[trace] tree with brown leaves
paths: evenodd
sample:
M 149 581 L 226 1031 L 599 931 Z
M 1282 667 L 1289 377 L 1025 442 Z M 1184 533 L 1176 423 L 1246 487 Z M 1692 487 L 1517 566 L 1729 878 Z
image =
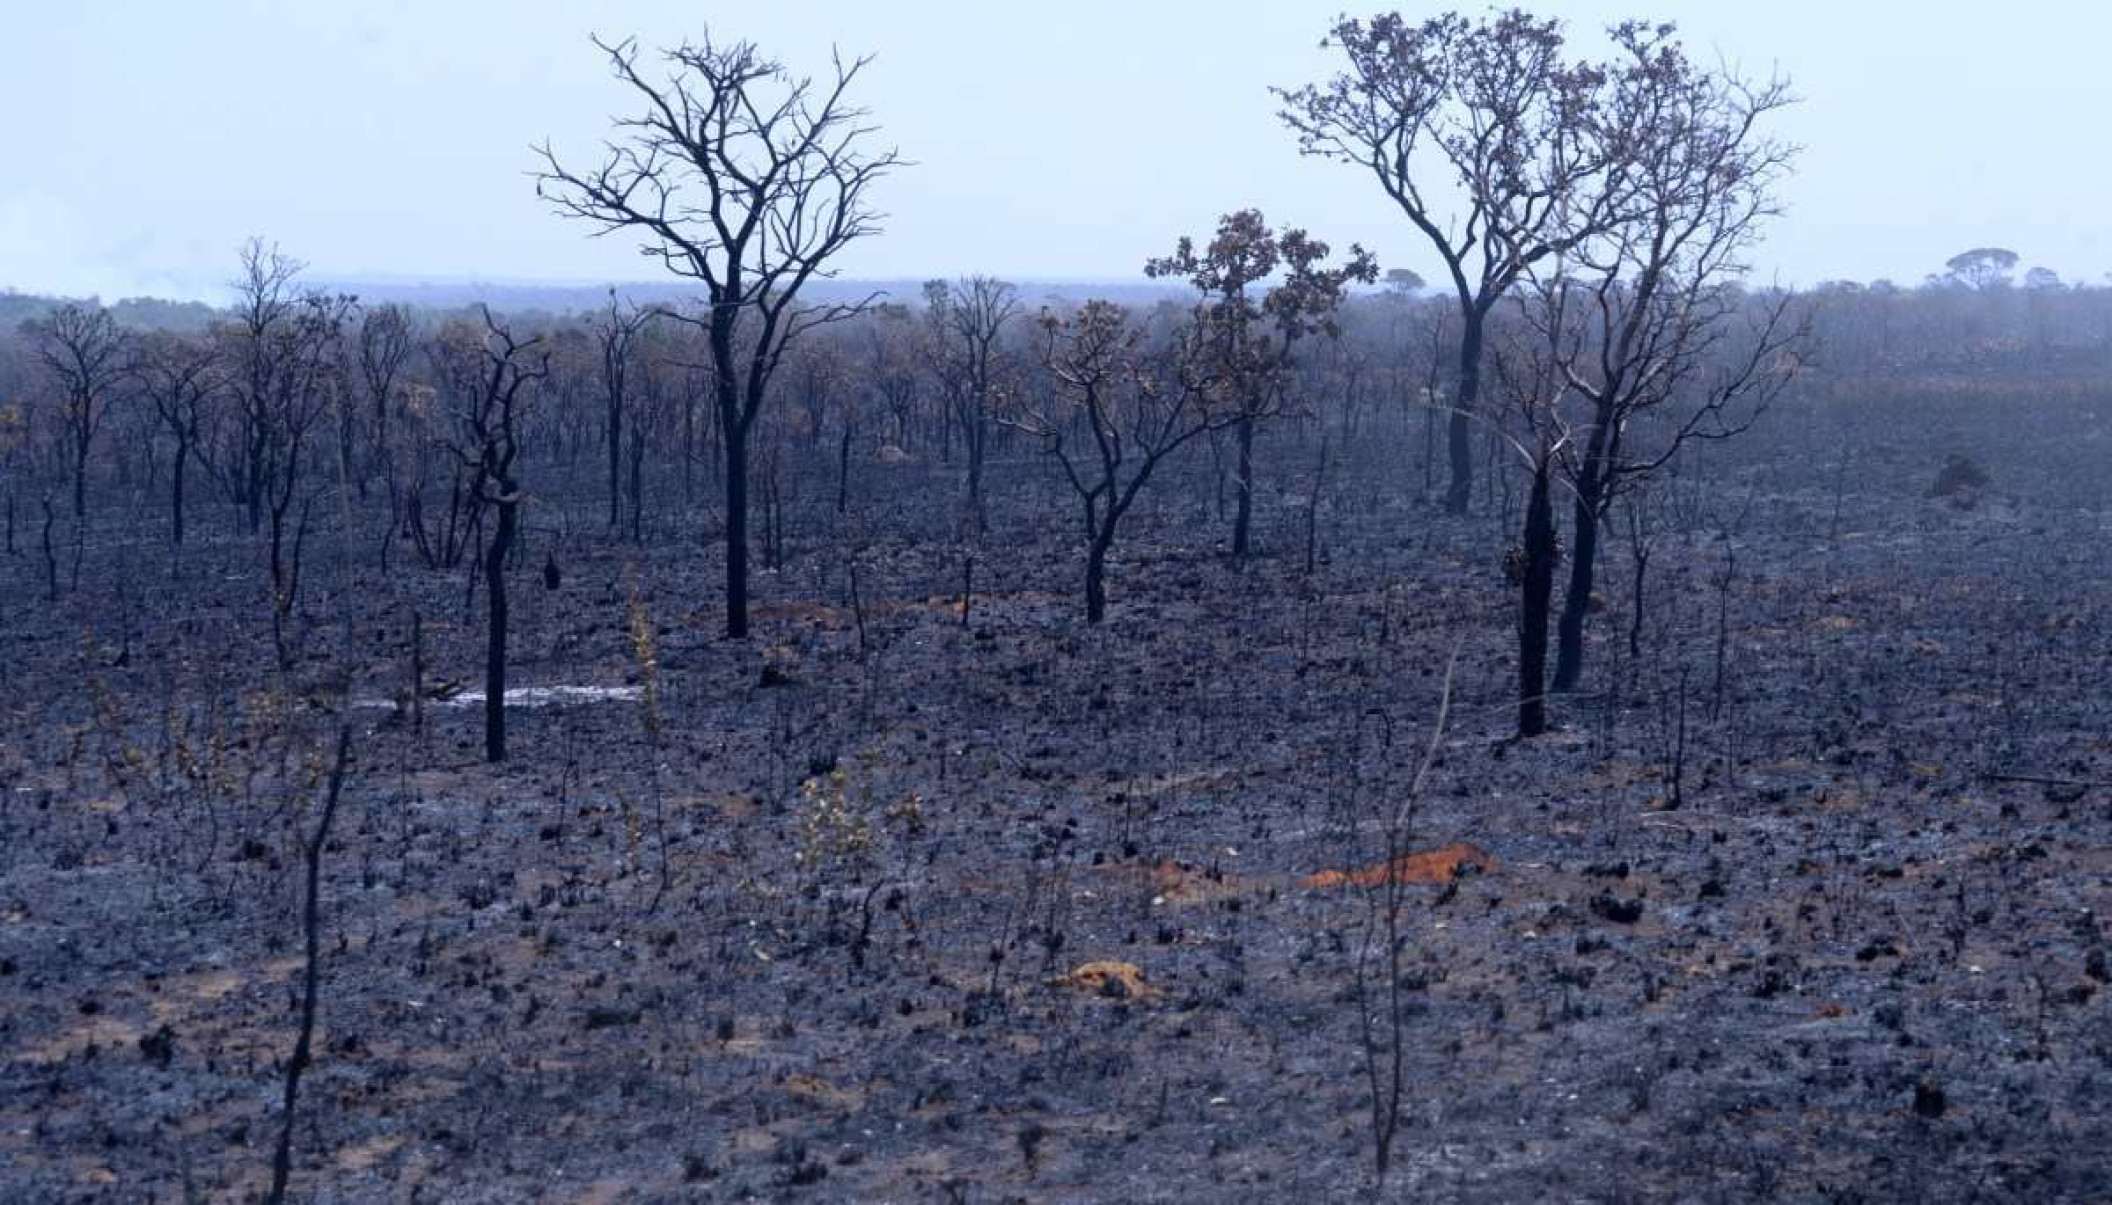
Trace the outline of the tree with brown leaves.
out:
M 1533 265 L 1615 224 L 1625 213 L 1625 147 L 1593 136 L 1601 125 L 1611 71 L 1605 66 L 1569 58 L 1563 24 L 1512 9 L 1475 20 L 1450 12 L 1414 24 L 1397 13 L 1338 21 L 1323 44 L 1341 50 L 1345 67 L 1324 84 L 1273 90 L 1284 105 L 1280 115 L 1307 154 L 1354 164 L 1367 170 L 1438 255 L 1462 317 L 1455 387 L 1450 400 L 1448 509 L 1459 514 L 1468 508 L 1473 473 L 1470 424 L 1476 419 L 1489 314 Z M 1463 208 L 1448 213 L 1445 200 L 1455 194 Z
M 1376 262 L 1360 247 L 1353 246 L 1348 263 L 1332 269 L 1321 266 L 1330 248 L 1295 228 L 1275 233 L 1258 210 L 1248 209 L 1222 216 L 1214 237 L 1199 254 L 1191 238 L 1181 237 L 1174 254 L 1147 262 L 1146 276 L 1185 278 L 1201 293 L 1183 336 L 1183 365 L 1195 375 L 1195 387 L 1213 393 L 1218 414 L 1228 414 L 1237 438 L 1236 512 L 1230 553 L 1236 561 L 1249 556 L 1253 487 L 1253 440 L 1256 423 L 1286 406 L 1286 386 L 1297 342 L 1310 335 L 1336 332 L 1336 314 L 1349 282 L 1376 280 Z M 1284 278 L 1272 288 L 1263 285 L 1281 270 Z

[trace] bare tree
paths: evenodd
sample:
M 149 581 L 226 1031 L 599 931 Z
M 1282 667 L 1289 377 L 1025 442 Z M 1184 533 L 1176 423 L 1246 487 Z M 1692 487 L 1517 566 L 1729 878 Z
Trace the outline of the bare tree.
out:
M 644 102 L 641 114 L 617 121 L 618 139 L 597 167 L 575 171 L 544 144 L 537 189 L 561 214 L 591 223 L 603 232 L 630 230 L 644 237 L 643 253 L 678 275 L 703 282 L 710 300 L 702 315 L 677 315 L 706 331 L 713 373 L 713 390 L 725 452 L 727 635 L 742 638 L 748 630 L 748 436 L 788 347 L 815 327 L 856 314 L 864 302 L 802 305 L 799 294 L 850 244 L 879 230 L 866 190 L 901 161 L 893 150 L 867 151 L 874 129 L 847 94 L 868 59 L 835 60 L 833 78 L 821 86 L 793 76 L 749 43 L 717 44 L 708 37 L 664 53 L 667 73 L 652 79 L 641 69 L 635 41 L 597 42 L 612 70 Z
M 1606 68 L 1567 59 L 1563 25 L 1513 9 L 1475 21 L 1450 12 L 1414 25 L 1396 13 L 1338 21 L 1326 43 L 1342 51 L 1347 68 L 1322 85 L 1273 90 L 1284 105 L 1280 117 L 1297 136 L 1302 152 L 1363 166 L 1433 247 L 1444 267 L 1462 317 L 1456 382 L 1450 403 L 1448 508 L 1458 514 L 1468 509 L 1473 473 L 1470 427 L 1477 406 L 1488 315 L 1533 264 L 1613 224 L 1626 194 L 1618 185 L 1621 147 L 1591 137 L 1608 76 Z M 1457 192 L 1464 212 L 1447 215 L 1441 197 Z
M 1519 591 L 1517 735 L 1523 739 L 1543 734 L 1547 728 L 1547 659 L 1553 583 L 1561 546 L 1555 520 L 1554 489 L 1560 484 L 1559 459 L 1574 439 L 1562 401 L 1569 386 L 1564 376 L 1561 340 L 1565 328 L 1558 322 L 1537 330 L 1524 321 L 1504 326 L 1492 360 L 1501 395 L 1511 404 L 1523 437 L 1502 436 L 1524 463 L 1528 481 L 1520 538 L 1507 557 L 1507 566 Z
M 892 429 L 886 438 L 888 444 L 907 451 L 913 443 L 912 428 L 922 395 L 923 356 L 927 349 L 919 345 L 919 335 L 907 307 L 898 303 L 884 302 L 872 306 L 860 324 L 866 339 L 867 366 L 864 378 Z
M 284 1202 L 292 1170 L 292 1152 L 300 1081 L 312 1061 L 314 1029 L 319 1007 L 322 949 L 322 858 L 330 842 L 347 769 L 351 758 L 351 726 L 341 722 L 314 829 L 300 841 L 305 877 L 302 918 L 304 954 L 296 1043 L 284 1069 L 281 1119 L 272 1162 L 272 1177 L 266 1200 L 272 1205 Z
M 234 283 L 236 299 L 231 318 L 218 328 L 226 348 L 235 395 L 234 447 L 228 449 L 221 474 L 232 500 L 242 507 L 249 532 L 261 530 L 266 493 L 275 468 L 281 433 L 279 421 L 294 340 L 290 334 L 299 300 L 294 284 L 304 265 L 254 237 L 240 249 L 241 274 Z
M 289 321 L 270 334 L 276 346 L 269 354 L 275 363 L 264 411 L 267 439 L 264 477 L 260 480 L 269 521 L 269 563 L 273 594 L 274 632 L 282 664 L 289 663 L 290 653 L 284 627 L 299 600 L 302 558 L 311 506 L 322 489 L 303 492 L 302 483 L 308 440 L 317 422 L 335 405 L 341 405 L 349 387 L 341 354 L 344 327 L 356 300 L 350 296 L 310 293 L 301 298 Z
M 1198 386 L 1217 395 L 1216 412 L 1228 414 L 1237 437 L 1236 508 L 1231 553 L 1236 560 L 1249 556 L 1253 487 L 1253 441 L 1256 422 L 1279 411 L 1285 402 L 1284 389 L 1296 343 L 1308 334 L 1336 332 L 1335 316 L 1348 282 L 1376 280 L 1376 262 L 1360 247 L 1352 247 L 1348 264 L 1332 269 L 1319 267 L 1329 247 L 1292 228 L 1277 236 L 1258 210 L 1248 209 L 1222 216 L 1214 237 L 1200 255 L 1189 237 L 1182 236 L 1173 255 L 1148 261 L 1147 277 L 1177 276 L 1188 280 L 1203 295 L 1191 314 L 1186 363 L 1198 376 Z M 1262 283 L 1282 269 L 1285 278 L 1261 298 Z
M 1217 409 L 1210 391 L 1148 378 L 1141 361 L 1142 332 L 1120 305 L 1095 299 L 1066 317 L 1045 310 L 1040 319 L 1039 359 L 1056 388 L 1049 399 L 1022 397 L 1002 420 L 1042 439 L 1082 503 L 1087 547 L 1085 586 L 1087 623 L 1098 624 L 1105 618 L 1105 563 L 1120 523 L 1162 460 L 1189 440 L 1236 421 L 1237 413 Z M 1082 426 L 1090 441 L 1076 439 Z
M 387 304 L 367 309 L 362 316 L 358 334 L 357 357 L 360 377 L 369 410 L 371 453 L 357 480 L 363 497 L 368 479 L 378 471 L 385 477 L 389 490 L 395 491 L 394 447 L 389 423 L 395 406 L 398 381 L 409 362 L 415 344 L 411 316 L 401 305 Z
M 925 296 L 941 373 L 945 379 L 947 399 L 961 430 L 967 458 L 966 509 L 978 537 L 988 529 L 984 497 L 984 474 L 991 417 L 995 405 L 1002 335 L 1006 324 L 1020 311 L 1014 286 L 987 276 L 974 276 L 950 284 L 935 280 L 925 284 Z
M 221 366 L 213 344 L 165 332 L 152 332 L 138 342 L 131 371 L 172 442 L 170 466 L 171 543 L 179 548 L 184 543 L 187 470 L 192 459 L 201 455 L 200 443 L 211 416 L 211 406 L 222 385 L 218 375 Z
M 519 530 L 519 510 L 525 497 L 517 473 L 524 388 L 547 377 L 550 367 L 539 336 L 520 341 L 486 309 L 483 313 L 484 335 L 474 346 L 472 362 L 458 365 L 464 372 L 475 371 L 476 388 L 460 398 L 453 417 L 455 433 L 450 450 L 470 473 L 473 492 L 496 512 L 491 539 L 481 554 L 488 610 L 485 685 L 485 753 L 488 762 L 500 762 L 506 758 L 505 703 L 509 609 L 504 570 Z M 456 349 L 467 356 L 472 349 L 459 344 Z
M 61 417 L 72 474 L 72 508 L 77 521 L 85 516 L 86 479 L 91 451 L 128 367 L 128 337 L 108 311 L 94 304 L 67 303 L 45 318 L 27 323 L 40 359 L 61 390 Z
M 598 315 L 593 327 L 600 354 L 600 376 L 605 414 L 605 436 L 607 445 L 609 526 L 613 531 L 621 525 L 622 441 L 625 415 L 630 402 L 631 371 L 635 362 L 634 343 L 653 316 L 652 312 L 623 304 L 612 289 L 605 309 Z
M 1574 535 L 1559 629 L 1553 691 L 1572 691 L 1580 680 L 1601 530 L 1619 493 L 1642 486 L 1690 441 L 1727 439 L 1746 430 L 1790 379 L 1809 326 L 1787 292 L 1753 299 L 1736 286 L 1747 270 L 1743 257 L 1776 209 L 1773 189 L 1790 164 L 1794 150 L 1762 133 L 1764 119 L 1792 101 L 1785 81 L 1754 84 L 1692 65 L 1675 45 L 1633 28 L 1618 31 L 1636 69 L 1621 73 L 1609 134 L 1625 144 L 1630 184 L 1639 203 L 1630 218 L 1574 246 L 1557 261 L 1557 272 L 1529 294 L 1528 319 L 1545 329 L 1574 408 L 1563 471 L 1571 487 Z

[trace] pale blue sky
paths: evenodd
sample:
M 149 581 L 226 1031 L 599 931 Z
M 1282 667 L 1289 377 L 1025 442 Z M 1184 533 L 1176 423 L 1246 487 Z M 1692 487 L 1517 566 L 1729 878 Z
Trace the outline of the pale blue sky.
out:
M 1066 0 L 1062 4 L 504 0 L 12 0 L 0 35 L 0 288 L 208 295 L 229 275 L 240 239 L 262 233 L 324 274 L 579 280 L 653 278 L 653 269 L 615 241 L 590 242 L 534 200 L 529 145 L 545 137 L 585 158 L 626 98 L 586 39 L 590 30 L 669 43 L 708 24 L 721 36 L 750 38 L 794 67 L 824 68 L 830 44 L 877 55 L 860 95 L 905 155 L 917 161 L 879 191 L 889 230 L 844 258 L 848 275 L 913 278 L 982 270 L 1022 278 L 1129 278 L 1182 233 L 1205 231 L 1220 212 L 1249 205 L 1339 244 L 1362 240 L 1387 264 L 1429 272 L 1432 260 L 1367 179 L 1349 168 L 1298 157 L 1265 88 L 1321 77 L 1332 61 L 1314 46 L 1343 0 Z M 1626 13 L 1678 20 L 1691 46 L 1760 73 L 1779 66 L 1806 100 L 1778 128 L 1806 149 L 1759 264 L 1791 281 L 1886 276 L 1913 283 L 1964 247 L 1997 242 L 2070 278 L 2102 281 L 2112 262 L 2105 224 L 2112 5 L 2021 0 L 1989 4 L 1780 0 L 1770 3 L 1540 4 L 1587 30 Z

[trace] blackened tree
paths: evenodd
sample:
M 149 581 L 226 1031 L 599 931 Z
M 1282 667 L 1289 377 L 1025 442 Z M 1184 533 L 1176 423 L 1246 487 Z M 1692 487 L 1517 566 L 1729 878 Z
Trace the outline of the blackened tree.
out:
M 1002 420 L 1041 439 L 1081 502 L 1087 546 L 1085 581 L 1087 623 L 1102 623 L 1106 610 L 1105 567 L 1121 521 L 1164 459 L 1191 439 L 1236 422 L 1237 412 L 1220 409 L 1213 391 L 1190 387 L 1173 374 L 1147 372 L 1142 329 L 1115 303 L 1094 299 L 1067 316 L 1044 310 L 1039 323 L 1038 357 L 1054 388 L 1046 394 L 1023 392 Z
M 523 389 L 547 377 L 550 363 L 540 337 L 520 340 L 485 309 L 483 313 L 484 335 L 472 345 L 460 340 L 449 344 L 457 353 L 474 358 L 455 366 L 475 384 L 458 398 L 450 449 L 469 472 L 475 494 L 496 513 L 491 536 L 481 555 L 487 602 L 487 640 L 484 708 L 486 761 L 499 762 L 507 756 L 505 705 L 509 611 L 505 569 L 519 532 L 519 512 L 525 498 L 517 468 L 521 447 L 520 426 L 526 404 Z
M 597 42 L 613 72 L 642 102 L 642 112 L 617 122 L 617 138 L 595 168 L 570 167 L 545 143 L 537 190 L 564 216 L 579 218 L 605 232 L 627 230 L 643 237 L 642 254 L 705 286 L 709 299 L 701 314 L 677 315 L 706 332 L 724 457 L 726 500 L 726 634 L 741 638 L 748 632 L 748 438 L 788 348 L 813 328 L 857 314 L 863 302 L 803 304 L 800 293 L 852 244 L 879 229 L 867 190 L 901 161 L 893 150 L 869 150 L 874 128 L 848 95 L 868 59 L 836 60 L 832 78 L 820 86 L 792 75 L 748 42 L 718 43 L 707 37 L 664 53 L 665 74 L 648 76 L 634 41 Z
M 967 459 L 965 508 L 978 537 L 988 529 L 984 497 L 984 472 L 992 413 L 996 405 L 1004 327 L 1020 311 L 1014 287 L 988 276 L 976 276 L 955 282 L 931 281 L 924 286 L 927 311 L 947 403 L 961 432 Z
M 60 391 L 60 417 L 70 464 L 73 514 L 77 520 L 85 516 L 87 472 L 93 446 L 127 371 L 129 337 L 107 310 L 96 304 L 66 303 L 47 316 L 26 324 L 39 356 Z
M 1562 376 L 1570 442 L 1562 461 L 1572 500 L 1573 531 L 1552 690 L 1568 692 L 1579 684 L 1602 529 L 1618 496 L 1642 487 L 1690 442 L 1728 439 L 1747 430 L 1794 375 L 1809 324 L 1799 300 L 1785 291 L 1753 296 L 1738 286 L 1747 269 L 1743 258 L 1777 210 L 1774 192 L 1795 151 L 1764 132 L 1766 118 L 1792 101 L 1785 81 L 1753 84 L 1691 63 L 1676 45 L 1637 27 L 1616 31 L 1634 69 L 1622 71 L 1609 110 L 1614 118 L 1597 136 L 1620 139 L 1637 205 L 1625 220 L 1575 245 L 1525 297 L 1528 321 L 1542 330 Z
M 185 540 L 186 484 L 189 463 L 201 454 L 201 440 L 212 415 L 212 405 L 222 386 L 215 346 L 207 341 L 157 330 L 142 337 L 135 348 L 132 373 L 171 441 L 170 469 L 171 543 L 179 548 Z

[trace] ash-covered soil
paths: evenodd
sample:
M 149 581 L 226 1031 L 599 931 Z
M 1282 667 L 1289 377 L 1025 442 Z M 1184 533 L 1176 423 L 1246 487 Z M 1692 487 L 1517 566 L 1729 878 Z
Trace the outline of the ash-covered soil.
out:
M 997 466 L 992 534 L 977 547 L 949 537 L 957 471 L 932 462 L 860 466 L 852 514 L 839 518 L 825 470 L 793 502 L 785 567 L 761 574 L 753 638 L 723 641 L 709 513 L 666 504 L 644 548 L 601 534 L 591 481 L 543 496 L 515 585 L 515 686 L 511 761 L 481 762 L 481 709 L 458 696 L 403 708 L 417 612 L 430 684 L 480 686 L 482 603 L 399 548 L 384 578 L 373 539 L 317 534 L 296 664 L 277 670 L 256 547 L 216 515 L 173 575 L 154 498 L 109 502 L 83 546 L 78 587 L 51 604 L 34 554 L 0 564 L 0 1198 L 24 1201 L 256 1198 L 267 1182 L 302 968 L 300 853 L 340 718 L 352 720 L 354 764 L 325 864 L 322 1013 L 296 1130 L 295 1193 L 321 1200 L 1353 1200 L 1372 1187 L 1374 1053 L 1383 1090 L 1396 1006 L 1404 1056 L 1389 1198 L 1466 1200 L 2102 1200 L 2112 1196 L 2112 587 L 2105 415 L 2001 415 L 1933 405 L 1842 420 L 1787 406 L 1755 437 L 1690 464 L 1649 513 L 1645 609 L 1631 658 L 1632 566 L 1625 527 L 1607 549 L 1584 693 L 1559 700 L 1555 734 L 1511 741 L 1516 606 L 1501 573 L 1503 496 L 1458 521 L 1423 503 L 1412 437 L 1384 427 L 1321 485 L 1314 572 L 1303 566 L 1314 447 L 1283 429 L 1264 449 L 1258 561 L 1227 564 L 1205 462 L 1155 485 L 1116 549 L 1108 624 L 1083 626 L 1073 500 L 1026 448 Z M 1396 985 L 1381 942 L 1387 816 L 1408 819 Z M 1993 477 L 1970 507 L 1924 496 L 1947 454 L 1964 449 Z M 1423 793 L 1411 793 L 1451 667 L 1451 707 Z M 546 550 L 565 568 L 555 593 L 538 580 Z

